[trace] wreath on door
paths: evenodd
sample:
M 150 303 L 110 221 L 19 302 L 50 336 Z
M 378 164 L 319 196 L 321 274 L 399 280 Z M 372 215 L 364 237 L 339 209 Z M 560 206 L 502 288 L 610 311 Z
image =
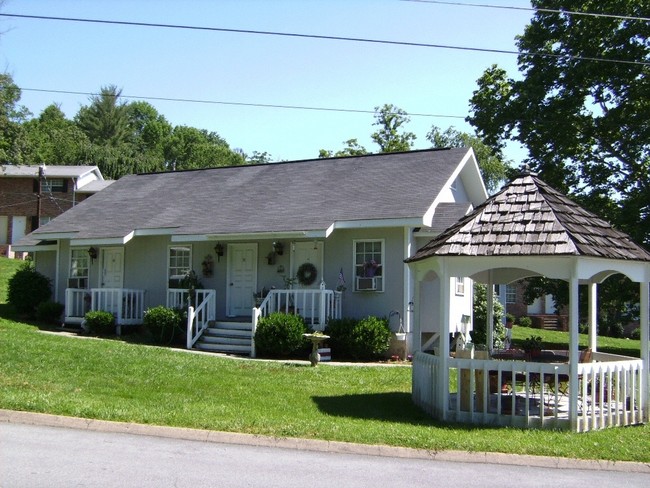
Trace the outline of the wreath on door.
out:
M 315 266 L 310 262 L 306 262 L 299 266 L 296 274 L 298 281 L 301 285 L 308 286 L 312 284 L 316 281 L 317 275 L 317 270 Z

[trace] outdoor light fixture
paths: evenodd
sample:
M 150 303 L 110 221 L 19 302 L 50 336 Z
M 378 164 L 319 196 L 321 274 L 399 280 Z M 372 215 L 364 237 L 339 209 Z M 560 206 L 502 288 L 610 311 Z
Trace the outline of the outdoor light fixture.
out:
M 98 257 L 98 252 L 96 248 L 94 247 L 90 247 L 88 250 L 88 254 L 91 260 L 91 262 Z
M 277 254 L 278 255 L 283 255 L 283 245 L 281 242 L 275 241 L 272 244 L 273 252 Z
M 224 254 L 224 248 L 222 244 L 218 242 L 217 243 L 214 248 L 215 253 L 218 259 L 218 263 L 220 260 L 220 256 L 221 258 Z

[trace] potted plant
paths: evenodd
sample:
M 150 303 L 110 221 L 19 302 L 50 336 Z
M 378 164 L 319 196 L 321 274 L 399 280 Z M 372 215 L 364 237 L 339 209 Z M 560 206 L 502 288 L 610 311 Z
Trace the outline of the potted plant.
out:
M 542 345 L 542 336 L 531 336 L 525 339 L 524 338 L 522 345 L 522 349 L 526 352 L 529 357 L 533 357 L 541 355 Z

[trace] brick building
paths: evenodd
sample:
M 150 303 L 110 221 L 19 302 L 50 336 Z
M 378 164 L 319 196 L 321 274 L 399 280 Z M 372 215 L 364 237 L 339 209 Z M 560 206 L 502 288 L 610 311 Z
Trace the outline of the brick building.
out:
M 112 180 L 105 180 L 97 166 L 56 166 L 0 165 L 0 256 L 15 257 L 10 246 L 30 232 L 43 225 L 93 194 L 111 184 Z

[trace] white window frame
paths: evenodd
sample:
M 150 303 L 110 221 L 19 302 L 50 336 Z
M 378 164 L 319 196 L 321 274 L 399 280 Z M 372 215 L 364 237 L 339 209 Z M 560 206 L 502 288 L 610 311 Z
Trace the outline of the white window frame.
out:
M 353 241 L 353 271 L 352 275 L 354 278 L 353 287 L 355 292 L 385 292 L 385 239 L 357 239 Z M 374 270 L 373 276 L 367 276 L 368 272 L 364 268 L 364 262 L 368 262 L 373 259 L 378 265 Z M 364 249 L 359 252 L 359 245 L 363 245 Z
M 90 257 L 86 248 L 81 249 L 75 248 L 70 248 L 70 255 L 68 281 L 68 288 L 83 289 L 89 289 Z
M 63 178 L 46 178 L 42 183 L 42 191 L 51 193 L 54 192 L 63 192 L 65 187 L 65 182 Z
M 463 277 L 455 277 L 455 294 L 458 296 L 464 296 L 465 294 L 465 278 Z
M 517 297 L 517 289 L 516 285 L 512 284 L 508 284 L 506 285 L 505 296 L 505 300 L 507 304 L 516 303 Z
M 168 288 L 177 288 L 169 285 L 173 280 L 181 281 L 192 268 L 192 245 L 171 245 L 168 247 L 167 262 Z M 187 250 L 188 254 L 187 257 L 181 258 L 187 262 L 177 263 L 179 256 L 172 256 L 174 250 Z M 172 266 L 172 260 L 174 257 L 175 261 Z

